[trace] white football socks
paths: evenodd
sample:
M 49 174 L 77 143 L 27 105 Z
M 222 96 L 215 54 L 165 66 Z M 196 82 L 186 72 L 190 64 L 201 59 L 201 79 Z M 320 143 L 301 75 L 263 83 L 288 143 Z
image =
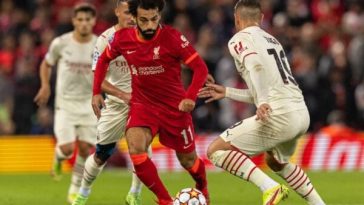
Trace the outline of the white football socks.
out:
M 279 172 L 276 173 L 281 176 L 290 186 L 293 190 L 294 190 L 307 201 L 309 205 L 325 205 L 325 204 L 317 192 L 314 188 L 310 180 L 304 171 L 297 165 L 294 165 L 289 163 Z
M 84 196 L 88 196 L 90 194 L 90 190 L 92 185 L 94 181 L 97 177 L 104 167 L 106 163 L 100 166 L 95 162 L 94 157 L 94 153 L 87 158 L 87 159 L 85 163 L 82 181 L 81 183 L 81 187 L 79 193 Z
M 134 167 L 133 166 L 132 182 L 129 192 L 129 193 L 139 195 L 141 192 L 143 184 L 140 180 L 135 173 Z M 152 150 L 151 146 L 149 146 L 148 151 L 148 157 L 151 158 L 152 156 Z
M 251 182 L 259 187 L 262 192 L 274 187 L 275 186 L 280 185 L 272 179 L 259 169 L 251 160 L 248 156 L 241 152 L 229 150 L 225 151 L 221 150 L 218 150 L 211 155 L 210 158 L 211 161 L 214 165 L 219 167 L 240 178 L 244 179 Z
M 76 158 L 72 173 L 71 181 L 71 185 L 70 185 L 68 193 L 70 194 L 74 193 L 78 193 L 79 190 L 81 185 L 81 181 L 82 179 L 85 162 L 85 161 L 82 156 L 77 155 Z

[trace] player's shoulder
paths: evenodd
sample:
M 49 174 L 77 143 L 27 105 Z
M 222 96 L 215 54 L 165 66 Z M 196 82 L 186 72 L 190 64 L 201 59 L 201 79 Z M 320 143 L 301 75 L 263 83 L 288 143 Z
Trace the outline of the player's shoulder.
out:
M 99 37 L 100 38 L 107 39 L 108 37 L 113 35 L 116 31 L 114 26 L 113 26 L 109 28 L 102 33 L 101 34 Z
M 114 27 L 111 27 L 109 28 L 99 35 L 97 39 L 98 42 L 103 42 L 107 43 L 108 42 L 110 38 L 112 38 L 114 34 L 116 31 Z
M 179 31 L 175 28 L 171 26 L 167 25 L 160 25 L 161 28 L 163 32 L 164 33 L 168 35 L 177 36 L 181 35 L 181 32 Z
M 59 44 L 66 44 L 72 40 L 72 32 L 69 32 L 62 34 L 59 36 L 57 36 L 54 40 L 53 38 L 53 42 L 55 42 Z
M 234 44 L 236 42 L 249 42 L 253 40 L 253 34 L 250 32 L 242 30 L 242 31 L 237 32 L 230 40 L 229 43 L 229 45 Z
M 129 36 L 130 34 L 134 34 L 136 29 L 136 27 L 129 27 L 127 28 L 122 28 L 117 31 L 114 32 L 114 35 L 119 37 L 124 36 L 122 37 Z

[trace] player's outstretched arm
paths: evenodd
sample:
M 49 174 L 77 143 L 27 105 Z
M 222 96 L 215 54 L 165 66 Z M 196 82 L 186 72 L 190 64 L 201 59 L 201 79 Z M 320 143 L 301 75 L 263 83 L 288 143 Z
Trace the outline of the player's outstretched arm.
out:
M 51 94 L 50 83 L 51 65 L 48 64 L 44 58 L 40 66 L 40 72 L 39 74 L 41 82 L 41 87 L 38 92 L 34 99 L 34 102 L 39 106 L 45 106 L 47 103 Z
M 216 84 L 211 83 L 207 83 L 206 86 L 206 87 L 201 88 L 198 93 L 198 97 L 201 98 L 207 98 L 207 100 L 205 100 L 205 103 L 208 103 L 213 101 L 222 99 L 225 97 L 226 93 L 226 89 L 224 86 Z
M 240 89 L 228 87 L 226 87 L 226 91 L 225 96 L 226 97 L 230 99 L 235 100 L 241 102 L 247 103 L 254 104 L 254 99 L 249 89 Z

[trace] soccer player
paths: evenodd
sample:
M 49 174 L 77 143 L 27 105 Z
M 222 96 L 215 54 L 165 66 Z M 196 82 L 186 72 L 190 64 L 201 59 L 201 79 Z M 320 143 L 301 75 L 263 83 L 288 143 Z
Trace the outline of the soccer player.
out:
M 236 3 L 234 15 L 237 32 L 228 43 L 229 50 L 234 59 L 237 70 L 247 84 L 248 89 L 242 89 L 227 88 L 214 84 L 209 84 L 199 92 L 199 97 L 207 97 L 206 103 L 226 97 L 239 101 L 256 104 L 257 108 L 256 115 L 236 123 L 225 131 L 209 145 L 207 154 L 212 163 L 238 177 L 246 180 L 258 186 L 263 193 L 263 205 L 272 205 L 277 204 L 288 195 L 288 188 L 283 185 L 280 185 L 265 174 L 251 161 L 249 157 L 265 152 L 267 153 L 266 161 L 269 167 L 285 180 L 291 187 L 311 205 L 324 205 L 323 201 L 318 194 L 304 171 L 298 166 L 290 163 L 289 159 L 294 152 L 297 141 L 308 129 L 310 118 L 301 91 L 293 77 L 281 44 L 272 36 L 259 27 L 260 23 L 263 18 L 258 0 L 241 0 Z
M 57 77 L 55 101 L 55 119 L 54 130 L 57 141 L 55 148 L 55 156 L 52 173 L 56 179 L 59 179 L 61 172 L 61 162 L 71 157 L 75 149 L 76 136 L 78 139 L 78 152 L 72 174 L 71 184 L 68 193 L 68 200 L 71 204 L 78 193 L 81 183 L 82 175 L 85 161 L 96 141 L 96 126 L 97 120 L 93 112 L 92 108 L 89 104 L 92 96 L 92 86 L 93 74 L 91 69 L 92 61 L 92 53 L 97 37 L 91 32 L 95 23 L 96 10 L 91 4 L 82 3 L 75 6 L 72 22 L 74 26 L 74 30 L 58 37 L 53 40 L 47 53 L 40 67 L 40 71 L 41 87 L 34 100 L 40 106 L 45 106 L 48 101 L 50 94 L 50 73 L 53 66 L 57 65 Z
M 104 79 L 108 64 L 113 59 L 121 54 L 125 57 L 131 70 L 132 78 L 132 92 L 129 115 L 126 131 L 126 139 L 128 144 L 129 152 L 135 171 L 140 180 L 157 196 L 157 203 L 164 205 L 172 204 L 172 198 L 158 176 L 157 169 L 147 154 L 147 149 L 156 133 L 159 133 L 161 143 L 175 150 L 180 163 L 190 174 L 196 182 L 196 188 L 200 190 L 208 197 L 206 174 L 203 161 L 196 156 L 194 140 L 195 134 L 190 113 L 194 108 L 198 90 L 202 87 L 207 77 L 207 68 L 204 62 L 186 38 L 179 32 L 171 27 L 160 24 L 161 12 L 165 4 L 164 0 L 133 0 L 128 2 L 130 11 L 136 21 L 136 27 L 119 30 L 110 41 L 108 46 L 98 60 L 94 78 L 94 93 L 92 105 L 96 116 L 100 116 L 100 105 L 105 106 L 101 94 L 101 85 Z M 181 61 L 194 71 L 193 78 L 189 88 L 185 92 L 181 80 Z
M 98 137 L 96 147 L 96 152 L 88 157 L 85 164 L 85 169 L 83 173 L 82 185 L 79 194 L 73 204 L 76 205 L 81 205 L 86 204 L 86 201 L 90 193 L 91 186 L 99 173 L 100 173 L 105 165 L 107 160 L 111 155 L 115 147 L 116 143 L 124 133 L 126 122 L 128 116 L 131 87 L 131 78 L 129 69 L 126 61 L 123 56 L 119 56 L 110 62 L 107 74 L 107 78 L 102 84 L 102 91 L 106 92 L 105 108 L 101 110 L 101 115 L 98 121 L 97 129 Z M 128 9 L 127 0 L 118 0 L 115 9 L 115 14 L 118 19 L 118 23 L 104 32 L 97 40 L 93 57 L 94 58 L 92 68 L 94 70 L 99 56 L 105 49 L 108 44 L 108 40 L 111 39 L 115 32 L 121 29 L 135 25 Z M 142 183 L 135 174 L 133 174 L 132 185 L 126 199 L 126 203 L 129 205 L 141 205 L 141 194 Z

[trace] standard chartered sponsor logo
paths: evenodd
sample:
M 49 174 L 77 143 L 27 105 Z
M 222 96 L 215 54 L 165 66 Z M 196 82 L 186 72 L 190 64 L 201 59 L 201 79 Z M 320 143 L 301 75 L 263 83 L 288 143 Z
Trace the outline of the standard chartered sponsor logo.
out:
M 162 65 L 158 66 L 152 66 L 142 67 L 138 67 L 137 70 L 133 64 L 131 67 L 133 71 L 133 74 L 140 75 L 153 75 L 158 74 L 166 72 L 165 71 L 164 67 Z

